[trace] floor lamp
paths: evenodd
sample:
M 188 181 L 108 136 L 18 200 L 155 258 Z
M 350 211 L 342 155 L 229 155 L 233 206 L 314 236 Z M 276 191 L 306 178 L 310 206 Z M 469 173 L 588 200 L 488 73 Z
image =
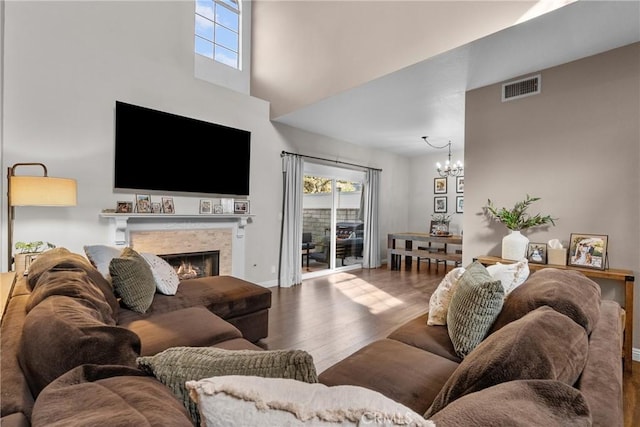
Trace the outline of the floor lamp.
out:
M 48 177 L 47 167 L 42 163 L 17 163 L 8 168 L 7 182 L 8 210 L 8 238 L 8 270 L 11 271 L 13 262 L 13 224 L 15 213 L 15 206 L 75 206 L 77 202 L 77 185 L 74 179 Z M 23 166 L 35 166 L 43 168 L 43 176 L 15 176 L 16 169 Z

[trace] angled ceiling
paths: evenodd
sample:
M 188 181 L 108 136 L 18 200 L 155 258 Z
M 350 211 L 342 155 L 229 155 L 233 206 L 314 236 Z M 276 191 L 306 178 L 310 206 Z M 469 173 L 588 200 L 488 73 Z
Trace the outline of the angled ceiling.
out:
M 509 26 L 504 23 L 518 16 L 522 22 L 523 9 L 511 8 L 497 20 L 498 32 L 489 33 L 486 26 L 468 34 L 488 34 L 409 65 L 349 88 L 344 88 L 335 76 L 327 73 L 334 85 L 316 82 L 320 87 L 305 93 L 303 87 L 296 87 L 297 98 L 293 101 L 274 98 L 272 105 L 273 120 L 316 133 L 364 146 L 407 156 L 430 154 L 421 136 L 429 134 L 431 143 L 443 144 L 451 139 L 454 151 L 462 149 L 464 144 L 464 99 L 466 91 L 513 78 L 640 41 L 640 1 L 589 1 L 581 0 L 561 7 L 516 25 Z M 269 100 L 267 74 L 252 75 L 252 94 Z M 254 6 L 254 49 L 260 36 L 260 7 Z M 476 2 L 423 2 L 440 8 L 455 3 L 459 8 L 470 8 Z M 535 2 L 487 2 L 496 5 L 526 4 L 530 13 Z M 348 80 L 352 83 L 369 75 L 365 73 L 351 73 Z M 312 54 L 297 59 L 303 62 L 318 59 Z M 261 70 L 255 57 L 252 66 Z M 458 31 L 452 24 L 449 33 Z M 433 52 L 446 46 L 440 43 Z M 475 8 L 476 15 L 483 10 Z M 322 1 L 310 3 L 328 4 Z M 450 37 L 444 31 L 442 37 Z

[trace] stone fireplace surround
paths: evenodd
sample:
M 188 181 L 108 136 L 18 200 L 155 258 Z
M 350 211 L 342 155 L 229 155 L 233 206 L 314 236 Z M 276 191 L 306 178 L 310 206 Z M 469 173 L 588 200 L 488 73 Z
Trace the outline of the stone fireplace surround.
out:
M 110 221 L 114 238 L 113 244 L 117 246 L 130 246 L 138 252 L 148 252 L 160 255 L 166 254 L 219 251 L 219 275 L 230 275 L 241 278 L 244 276 L 245 259 L 244 228 L 247 223 L 248 215 L 178 215 L 146 214 L 100 214 Z

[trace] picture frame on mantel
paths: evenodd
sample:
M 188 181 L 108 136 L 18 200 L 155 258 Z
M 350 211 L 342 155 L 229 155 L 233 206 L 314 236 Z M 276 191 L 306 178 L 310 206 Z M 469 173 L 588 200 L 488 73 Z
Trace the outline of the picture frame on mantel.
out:
M 249 201 L 247 200 L 235 200 L 234 203 L 234 214 L 248 214 L 249 212 Z
M 146 194 L 136 194 L 136 209 L 137 213 L 150 213 L 152 212 L 150 195 Z
M 445 177 L 441 177 L 439 178 L 434 178 L 434 194 L 446 194 L 447 192 L 447 178 Z
M 129 201 L 118 201 L 117 204 L 116 209 L 116 213 L 132 213 L 133 211 L 133 203 Z
M 199 213 L 202 214 L 212 214 L 213 210 L 212 209 L 212 200 L 210 199 L 202 199 L 200 200 Z
M 434 197 L 434 213 L 447 213 L 447 197 L 445 196 L 436 196 L 438 197 Z
M 174 202 L 172 197 L 162 197 L 162 209 L 163 213 L 168 214 L 174 214 L 175 212 Z

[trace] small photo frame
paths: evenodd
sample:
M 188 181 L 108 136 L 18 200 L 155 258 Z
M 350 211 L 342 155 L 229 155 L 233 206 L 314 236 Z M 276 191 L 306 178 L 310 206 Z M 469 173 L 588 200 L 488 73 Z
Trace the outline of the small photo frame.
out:
M 537 243 L 529 242 L 527 250 L 527 258 L 529 263 L 540 264 L 547 264 L 547 243 Z
M 464 191 L 464 176 L 457 176 L 456 179 L 456 193 L 463 193 Z
M 200 200 L 199 213 L 202 214 L 210 214 L 213 212 L 212 207 L 212 200 L 210 199 L 202 199 Z
M 174 202 L 172 197 L 162 197 L 162 212 L 166 214 L 174 214 L 175 212 Z
M 434 178 L 434 194 L 446 194 L 447 192 L 447 179 L 446 177 L 442 177 L 440 178 Z
M 222 214 L 233 214 L 234 212 L 234 199 L 230 198 L 222 198 L 220 199 L 220 203 L 222 206 L 223 210 Z
M 213 213 L 216 214 L 223 214 L 224 212 L 223 206 L 220 204 L 215 204 L 213 207 Z
M 434 212 L 437 213 L 447 213 L 447 197 L 445 196 L 436 196 L 438 197 L 434 197 Z
M 133 203 L 129 201 L 117 201 L 116 213 L 132 213 L 133 211 Z
M 162 206 L 160 202 L 152 202 L 151 205 L 152 213 L 162 213 Z
M 235 201 L 234 202 L 234 214 L 248 214 L 249 212 L 249 201 L 245 200 L 237 200 Z
M 136 198 L 136 211 L 139 213 L 150 213 L 152 212 L 150 195 L 138 195 L 137 193 Z
M 578 267 L 604 270 L 606 266 L 606 262 L 608 239 L 607 235 L 571 233 L 570 238 L 569 256 L 568 265 Z
M 464 196 L 457 196 L 456 199 L 456 213 L 463 213 L 464 211 Z

